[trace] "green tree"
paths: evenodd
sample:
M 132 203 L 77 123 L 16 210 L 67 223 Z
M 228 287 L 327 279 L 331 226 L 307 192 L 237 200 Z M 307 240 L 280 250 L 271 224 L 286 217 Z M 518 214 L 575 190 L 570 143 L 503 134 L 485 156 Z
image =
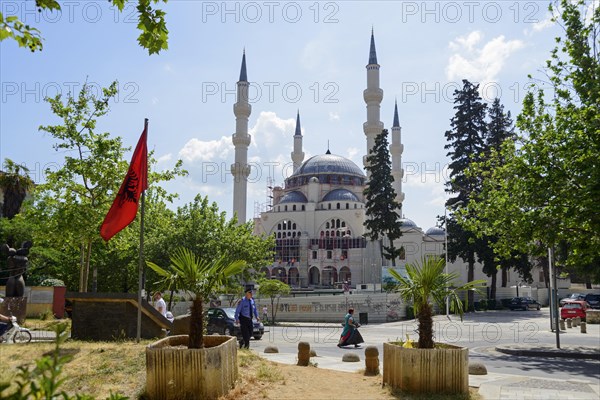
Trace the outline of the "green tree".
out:
M 178 208 L 174 220 L 174 225 L 172 235 L 166 239 L 167 246 L 172 249 L 181 246 L 187 247 L 197 254 L 201 254 L 205 257 L 214 258 L 225 256 L 230 260 L 241 259 L 246 261 L 249 268 L 257 271 L 272 259 L 274 244 L 274 238 L 267 236 L 258 236 L 253 234 L 253 223 L 246 223 L 238 225 L 235 218 L 227 219 L 226 213 L 220 210 L 215 202 L 210 203 L 208 197 L 197 195 L 192 202 Z
M 402 249 L 395 247 L 394 241 L 402 236 L 399 212 L 402 206 L 396 199 L 396 194 L 392 185 L 394 181 L 392 174 L 388 139 L 387 141 L 388 132 L 385 128 L 380 134 L 376 136 L 374 145 L 367 158 L 366 170 L 369 174 L 369 181 L 364 191 L 366 199 L 366 212 L 367 218 L 364 223 L 367 231 L 364 236 L 372 240 L 379 240 L 383 256 L 387 259 L 392 261 L 392 266 L 395 266 L 395 259 L 400 256 Z M 388 246 L 384 245 L 383 240 L 386 236 L 389 242 Z
M 26 196 L 34 187 L 34 182 L 29 176 L 29 170 L 24 166 L 16 163 L 6 157 L 4 164 L 4 171 L 0 171 L 0 190 L 3 194 L 2 215 L 0 216 L 11 219 L 19 213 L 22 204 Z
M 138 23 L 137 27 L 141 32 L 138 38 L 138 43 L 144 48 L 148 50 L 149 54 L 156 54 L 168 48 L 168 31 L 166 25 L 165 17 L 166 13 L 162 10 L 153 6 L 162 2 L 166 3 L 168 0 L 108 0 L 122 13 L 127 3 L 137 1 Z M 43 39 L 40 31 L 36 28 L 24 23 L 20 20 L 18 15 L 5 15 L 0 11 L 0 42 L 6 39 L 15 40 L 20 47 L 27 47 L 33 52 L 43 49 Z M 36 5 L 38 12 L 49 11 L 61 12 L 61 6 L 57 0 L 35 0 Z
M 505 255 L 516 249 L 537 256 L 543 255 L 548 247 L 562 246 L 564 255 L 556 260 L 564 264 L 567 269 L 585 278 L 588 285 L 593 281 L 600 281 L 600 212 L 598 206 L 600 195 L 600 135 L 600 58 L 598 54 L 598 36 L 600 21 L 600 7 L 591 7 L 584 1 L 571 2 L 564 0 L 549 8 L 564 29 L 564 37 L 555 38 L 557 44 L 546 64 L 547 82 L 533 82 L 523 102 L 523 109 L 516 121 L 521 133 L 519 146 L 505 142 L 499 156 L 506 160 L 505 164 L 495 168 L 485 179 L 480 201 L 473 205 L 472 212 L 493 223 L 473 225 L 489 235 L 497 235 L 496 253 Z
M 271 325 L 275 325 L 277 310 L 280 301 L 280 297 L 287 295 L 291 292 L 290 286 L 276 279 L 269 279 L 265 278 L 261 279 L 257 282 L 259 286 L 258 292 L 260 296 L 269 297 L 271 304 Z M 277 303 L 275 305 L 275 299 Z
M 79 290 L 85 292 L 88 287 L 88 279 L 93 243 L 99 240 L 98 228 L 103 219 L 107 206 L 112 200 L 115 183 L 121 180 L 128 165 L 123 159 L 124 150 L 120 138 L 110 138 L 108 133 L 95 133 L 97 119 L 107 114 L 109 110 L 109 102 L 116 94 L 116 81 L 107 88 L 104 88 L 102 98 L 95 99 L 85 84 L 76 98 L 69 94 L 64 104 L 60 95 L 46 101 L 50 103 L 53 113 L 63 121 L 63 125 L 41 126 L 40 130 L 48 133 L 58 141 L 54 146 L 55 150 L 66 153 L 64 163 L 59 169 L 46 171 L 46 183 L 40 185 L 36 195 L 38 217 L 51 219 L 53 234 L 60 232 L 67 240 L 78 244 L 80 251 L 80 273 Z
M 487 134 L 486 114 L 487 106 L 482 100 L 478 91 L 479 85 L 474 85 L 467 80 L 463 80 L 463 88 L 454 92 L 455 115 L 451 120 L 451 129 L 445 132 L 445 137 L 449 143 L 443 147 L 448 150 L 447 155 L 451 160 L 448 166 L 450 179 L 446 184 L 446 192 L 455 196 L 447 200 L 446 205 L 451 211 L 449 217 L 446 222 L 448 238 L 448 259 L 454 262 L 458 256 L 468 264 L 467 281 L 473 281 L 475 257 L 478 247 L 475 234 L 462 226 L 454 217 L 454 212 L 468 206 L 469 199 L 473 197 L 481 190 L 479 177 L 466 175 L 466 171 L 469 166 L 482 160 L 485 155 L 485 146 L 484 139 Z M 474 304 L 473 292 L 468 292 L 468 305 Z
M 244 261 L 240 260 L 228 262 L 226 256 L 210 260 L 196 255 L 191 250 L 184 248 L 178 248 L 171 257 L 171 264 L 166 270 L 148 260 L 147 265 L 162 278 L 159 283 L 165 289 L 184 290 L 192 295 L 192 304 L 190 320 L 190 331 L 188 348 L 204 348 L 203 335 L 206 323 L 203 313 L 203 303 L 209 301 L 212 296 L 216 295 L 221 288 L 226 285 L 228 279 L 242 272 L 246 265 Z
M 433 331 L 433 308 L 431 301 L 443 310 L 447 297 L 453 309 L 457 311 L 462 320 L 463 311 L 462 302 L 459 296 L 459 292 L 470 291 L 478 291 L 484 281 L 471 281 L 463 285 L 456 285 L 454 281 L 460 277 L 457 272 L 445 273 L 445 260 L 437 257 L 426 257 L 420 262 L 406 264 L 406 278 L 393 269 L 388 269 L 391 276 L 398 281 L 397 290 L 403 300 L 413 304 L 416 317 L 418 321 L 418 328 L 419 336 L 418 347 L 422 349 L 434 348 Z
M 65 153 L 64 163 L 60 168 L 53 170 L 46 170 L 46 182 L 37 187 L 35 193 L 35 204 L 29 216 L 37 221 L 43 228 L 38 233 L 40 241 L 49 247 L 68 254 L 68 261 L 60 267 L 67 268 L 75 260 L 79 260 L 79 279 L 78 286 L 80 291 L 88 291 L 90 265 L 94 266 L 93 289 L 97 288 L 97 276 L 98 266 L 103 264 L 115 270 L 112 260 L 103 253 L 104 247 L 97 248 L 96 254 L 92 251 L 94 243 L 100 243 L 99 227 L 112 203 L 128 167 L 128 163 L 123 157 L 125 150 L 120 137 L 111 138 L 109 133 L 96 133 L 97 119 L 108 113 L 110 100 L 116 95 L 116 81 L 103 90 L 102 98 L 95 99 L 86 84 L 75 98 L 70 93 L 64 103 L 60 95 L 48 100 L 54 113 L 64 121 L 62 125 L 41 126 L 40 130 L 48 133 L 57 140 L 54 149 Z M 161 180 L 168 180 L 176 176 L 184 174 L 179 160 L 173 170 L 149 173 L 149 181 L 151 187 Z M 164 198 L 168 198 L 160 188 L 152 188 Z M 63 276 L 55 277 L 71 283 L 71 279 Z M 148 164 L 152 165 L 155 161 L 150 153 Z M 128 245 L 121 243 L 121 251 Z M 112 240 L 110 246 L 120 242 Z M 140 242 L 134 239 L 132 243 Z

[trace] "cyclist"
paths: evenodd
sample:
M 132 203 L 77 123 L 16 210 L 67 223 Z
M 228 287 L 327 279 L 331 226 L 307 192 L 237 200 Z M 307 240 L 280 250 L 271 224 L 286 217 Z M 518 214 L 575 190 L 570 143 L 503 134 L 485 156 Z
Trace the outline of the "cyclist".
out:
M 11 319 L 9 317 L 2 314 L 0 314 L 0 321 L 5 321 L 8 323 L 0 322 L 0 336 L 2 335 L 10 328 L 11 324 L 9 323 Z

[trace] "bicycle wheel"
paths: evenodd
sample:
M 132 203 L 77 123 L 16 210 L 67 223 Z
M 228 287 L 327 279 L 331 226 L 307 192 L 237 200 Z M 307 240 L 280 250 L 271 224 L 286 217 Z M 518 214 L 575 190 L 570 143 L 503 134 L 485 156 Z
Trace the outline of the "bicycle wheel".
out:
M 32 336 L 30 332 L 28 331 L 23 330 L 19 330 L 13 337 L 13 342 L 16 343 L 28 343 L 32 340 Z

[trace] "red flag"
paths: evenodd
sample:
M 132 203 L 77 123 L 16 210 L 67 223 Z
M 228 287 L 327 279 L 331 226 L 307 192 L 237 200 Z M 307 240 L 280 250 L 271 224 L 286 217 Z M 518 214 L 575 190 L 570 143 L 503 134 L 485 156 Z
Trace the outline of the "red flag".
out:
M 137 214 L 139 199 L 143 191 L 147 190 L 147 173 L 148 169 L 147 160 L 147 135 L 148 121 L 146 118 L 144 129 L 133 154 L 129 169 L 116 197 L 100 228 L 100 233 L 103 239 L 107 241 L 131 223 Z

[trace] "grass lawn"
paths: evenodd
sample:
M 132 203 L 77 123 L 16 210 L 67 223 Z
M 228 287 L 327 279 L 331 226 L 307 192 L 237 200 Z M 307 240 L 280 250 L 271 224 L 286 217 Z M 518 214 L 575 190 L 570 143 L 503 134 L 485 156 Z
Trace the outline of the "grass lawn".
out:
M 432 399 L 437 400 L 480 399 L 476 389 L 471 389 L 470 396 L 417 396 L 391 392 L 386 388 L 381 388 L 381 376 L 367 377 L 359 373 L 342 372 L 318 368 L 318 356 L 309 368 L 274 363 L 263 359 L 253 351 L 242 350 L 238 352 L 239 374 L 239 383 L 223 400 L 294 399 L 348 399 L 348 389 L 353 397 L 374 400 L 401 399 Z M 133 399 L 143 398 L 146 374 L 145 367 L 145 347 L 153 341 L 147 340 L 137 343 L 133 341 L 95 342 L 68 340 L 61 345 L 61 353 L 71 355 L 72 359 L 64 365 L 61 377 L 65 379 L 60 388 L 71 395 L 87 394 L 101 400 L 109 397 L 111 392 L 120 394 Z M 34 368 L 36 360 L 55 349 L 54 342 L 23 344 L 0 344 L 0 383 L 13 381 L 17 374 L 19 366 Z M 28 327 L 36 326 L 33 319 Z

